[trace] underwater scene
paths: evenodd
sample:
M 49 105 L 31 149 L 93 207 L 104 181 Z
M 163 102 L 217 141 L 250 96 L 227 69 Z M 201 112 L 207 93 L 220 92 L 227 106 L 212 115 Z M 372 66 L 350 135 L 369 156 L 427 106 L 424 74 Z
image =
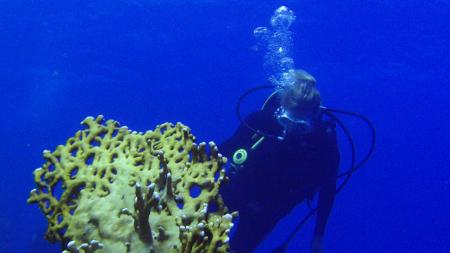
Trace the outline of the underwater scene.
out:
M 68 1 L 4 0 L 0 5 L 0 116 L 0 162 L 1 166 L 0 253 L 20 252 L 27 253 L 254 253 L 443 252 L 450 252 L 450 102 L 450 0 L 417 1 L 350 0 L 332 1 L 291 0 L 281 1 L 195 0 L 114 0 Z

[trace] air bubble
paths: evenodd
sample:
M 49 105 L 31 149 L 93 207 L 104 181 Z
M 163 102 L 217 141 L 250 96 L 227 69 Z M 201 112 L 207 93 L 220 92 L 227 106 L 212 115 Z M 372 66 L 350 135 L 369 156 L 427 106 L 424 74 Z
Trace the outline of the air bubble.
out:
M 267 40 L 271 33 L 267 27 L 258 27 L 254 29 L 253 34 L 256 39 L 264 41 L 265 40 Z
M 276 9 L 270 20 L 272 28 L 262 27 L 258 27 L 253 31 L 254 37 L 258 40 L 257 49 L 263 48 L 265 53 L 264 58 L 264 63 L 263 65 L 269 76 L 269 80 L 275 85 L 281 88 L 292 84 L 293 79 L 291 74 L 295 67 L 295 63 L 292 56 L 293 52 L 293 32 L 289 30 L 289 29 L 296 18 L 294 12 L 284 5 Z
M 285 73 L 293 69 L 294 67 L 294 62 L 293 58 L 289 57 L 283 57 L 280 62 L 280 66 L 281 70 Z
M 281 6 L 276 10 L 271 18 L 271 23 L 272 27 L 276 30 L 287 30 L 295 20 L 296 18 L 294 12 L 285 6 Z

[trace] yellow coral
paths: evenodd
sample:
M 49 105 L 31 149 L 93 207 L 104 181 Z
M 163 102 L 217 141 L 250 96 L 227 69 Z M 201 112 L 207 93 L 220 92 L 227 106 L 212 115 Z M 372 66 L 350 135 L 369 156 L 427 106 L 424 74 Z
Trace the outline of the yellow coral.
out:
M 47 239 L 51 241 L 71 241 L 69 248 L 70 252 L 78 252 L 75 245 L 87 245 L 93 240 L 102 244 L 95 252 L 140 252 L 228 252 L 228 232 L 233 225 L 232 218 L 237 213 L 229 214 L 219 194 L 219 188 L 226 175 L 223 169 L 226 159 L 220 155 L 214 143 L 196 145 L 194 136 L 190 133 L 190 129 L 180 123 L 174 125 L 167 123 L 157 126 L 155 130 L 144 133 L 132 132 L 111 119 L 103 123 L 103 115 L 96 118 L 88 117 L 82 123 L 87 129 L 79 131 L 63 145 L 58 146 L 54 152 L 44 151 L 45 164 L 34 171 L 37 188 L 31 191 L 28 203 L 38 203 L 48 221 Z M 198 196 L 192 194 L 193 187 L 199 189 Z

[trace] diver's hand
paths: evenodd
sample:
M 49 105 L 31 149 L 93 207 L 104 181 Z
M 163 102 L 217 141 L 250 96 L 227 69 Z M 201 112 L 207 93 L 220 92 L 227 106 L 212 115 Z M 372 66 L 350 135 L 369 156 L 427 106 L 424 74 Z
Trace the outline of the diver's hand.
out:
M 322 238 L 317 236 L 315 236 L 312 241 L 311 244 L 311 252 L 314 253 L 323 253 Z

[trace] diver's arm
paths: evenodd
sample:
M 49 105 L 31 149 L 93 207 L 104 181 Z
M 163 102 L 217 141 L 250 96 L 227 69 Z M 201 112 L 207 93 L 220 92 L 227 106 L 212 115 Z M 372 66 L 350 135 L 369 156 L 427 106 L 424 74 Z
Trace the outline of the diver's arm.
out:
M 336 193 L 336 181 L 339 168 L 340 159 L 340 155 L 337 144 L 336 135 L 334 129 L 332 129 L 328 139 L 326 142 L 323 155 L 329 159 L 324 160 L 324 171 L 320 186 L 318 205 L 316 224 L 314 232 L 314 238 L 322 238 L 324 234 L 329 215 L 333 206 L 334 201 Z
M 329 180 L 326 184 L 322 186 L 319 195 L 318 206 L 316 222 L 314 233 L 314 238 L 321 238 L 323 237 L 328 218 L 334 203 L 336 186 L 336 181 L 334 177 L 333 179 Z
M 317 211 L 316 221 L 313 239 L 312 238 L 311 245 L 311 253 L 323 253 L 322 239 L 324 234 L 326 225 L 334 202 L 335 194 L 336 180 L 327 179 L 324 183 L 321 184 L 321 188 L 319 193 L 319 197 Z
M 311 244 L 311 253 L 323 253 L 322 239 L 324 234 L 327 222 L 332 209 L 336 193 L 336 176 L 332 177 L 328 177 L 322 182 L 321 187 L 319 194 L 316 222 L 313 238 Z M 337 175 L 337 169 L 336 172 Z

